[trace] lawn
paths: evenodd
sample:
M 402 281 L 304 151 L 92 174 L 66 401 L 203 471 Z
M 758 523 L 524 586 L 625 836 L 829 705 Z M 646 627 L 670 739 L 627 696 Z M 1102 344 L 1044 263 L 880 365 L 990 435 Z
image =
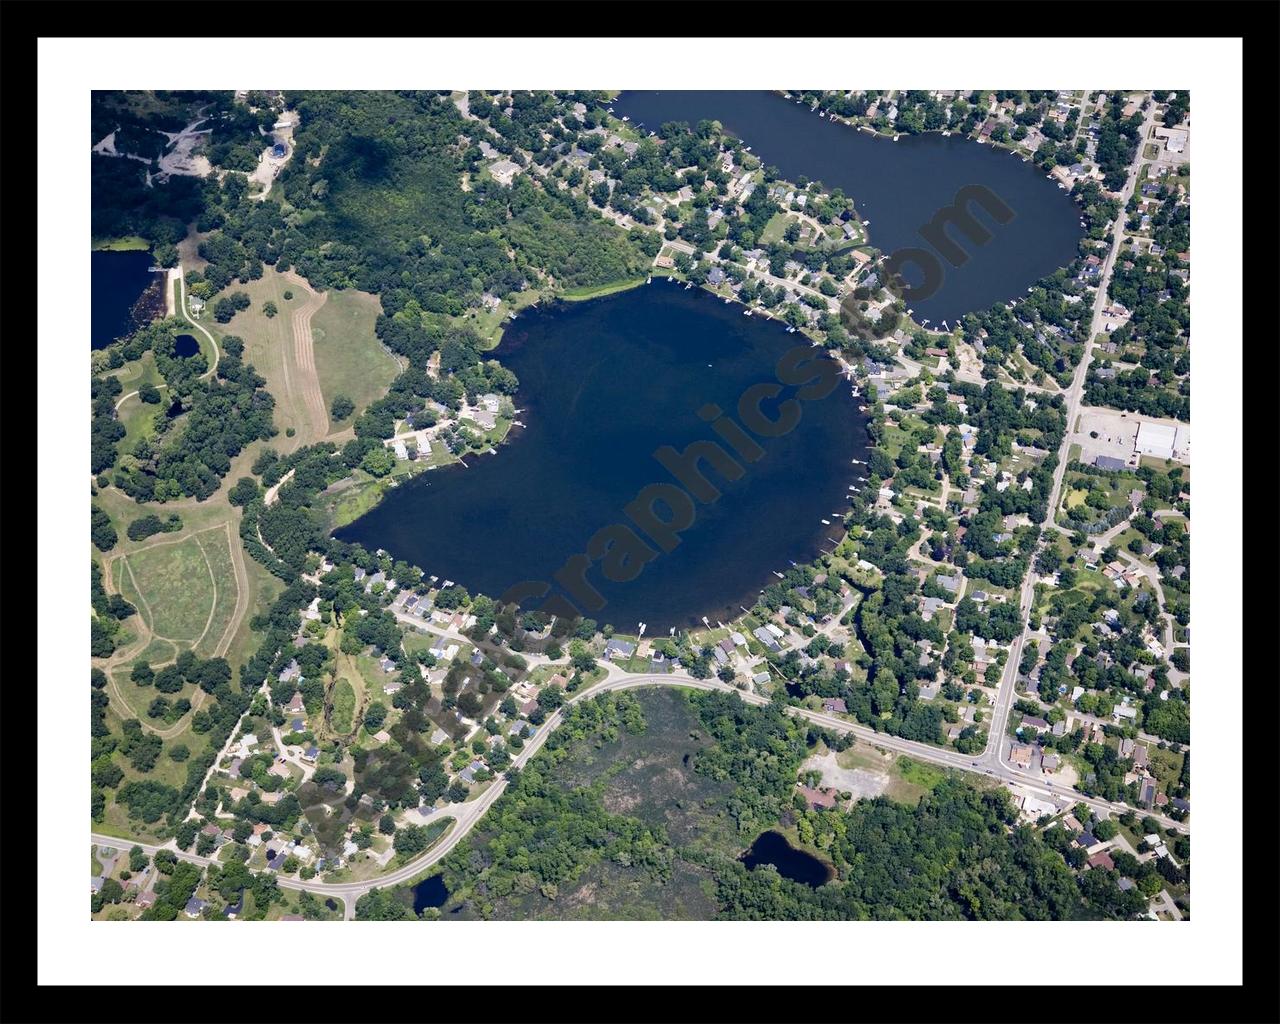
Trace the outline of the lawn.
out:
M 350 681 L 345 678 L 339 678 L 334 684 L 331 692 L 332 704 L 330 716 L 330 725 L 334 732 L 346 736 L 353 730 L 356 705 L 356 692 Z
M 364 292 L 333 290 L 311 320 L 315 366 L 326 408 L 330 406 L 335 395 L 344 394 L 354 402 L 355 410 L 351 418 L 358 416 L 373 401 L 384 396 L 399 371 L 399 366 L 393 354 L 381 344 L 374 333 L 374 325 L 381 306 L 377 297 Z M 298 289 L 294 289 L 295 299 L 285 305 L 296 307 L 301 300 Z
M 150 242 L 146 239 L 139 236 L 125 236 L 119 238 L 96 240 L 92 243 L 91 248 L 96 251 L 145 251 L 150 249 Z
M 631 278 L 600 285 L 566 289 L 560 296 L 567 301 L 583 301 L 631 289 L 645 283 L 645 278 Z
M 309 416 L 306 400 L 306 383 L 315 379 L 299 362 L 293 330 L 293 314 L 307 302 L 314 302 L 314 296 L 306 288 L 268 267 L 260 279 L 243 284 L 234 281 L 224 292 L 207 300 L 210 312 L 218 298 L 237 292 L 245 292 L 250 298 L 250 307 L 238 313 L 226 324 L 218 324 L 209 311 L 201 322 L 217 337 L 232 335 L 240 337 L 245 344 L 244 361 L 253 365 L 267 382 L 267 388 L 275 399 L 274 419 L 280 433 L 272 445 L 284 453 L 321 439 L 329 430 L 327 418 L 320 434 Z M 266 301 L 274 302 L 278 310 L 277 316 L 269 318 L 262 311 Z M 284 291 L 292 292 L 292 300 L 284 300 Z M 292 439 L 286 434 L 290 427 L 296 431 Z

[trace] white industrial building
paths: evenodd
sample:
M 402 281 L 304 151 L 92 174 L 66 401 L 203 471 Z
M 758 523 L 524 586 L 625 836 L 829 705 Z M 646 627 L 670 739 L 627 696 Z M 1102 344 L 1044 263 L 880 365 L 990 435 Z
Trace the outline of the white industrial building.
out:
M 1172 425 L 1145 421 L 1140 423 L 1135 439 L 1134 449 L 1138 454 L 1186 462 L 1190 461 L 1190 449 L 1189 426 L 1184 424 Z

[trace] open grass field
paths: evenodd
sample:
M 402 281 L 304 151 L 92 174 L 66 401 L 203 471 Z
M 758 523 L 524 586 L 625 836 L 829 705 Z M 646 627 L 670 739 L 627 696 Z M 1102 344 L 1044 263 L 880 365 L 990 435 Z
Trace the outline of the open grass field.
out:
M 334 684 L 331 693 L 332 707 L 329 722 L 333 732 L 343 735 L 349 735 L 354 726 L 356 706 L 356 694 L 352 683 L 345 677 L 337 680 Z
M 210 648 L 219 646 L 237 602 L 237 586 L 226 530 L 211 529 L 167 544 L 152 544 L 119 559 L 121 588 L 127 599 L 137 598 L 137 606 L 145 624 L 154 636 L 187 646 L 204 649 L 206 638 L 213 639 Z
M 250 307 L 236 314 L 227 324 L 218 324 L 208 312 L 201 323 L 218 337 L 233 335 L 240 337 L 245 345 L 245 361 L 252 364 L 267 381 L 267 388 L 276 400 L 274 420 L 281 433 L 274 441 L 274 447 L 285 453 L 323 438 L 329 433 L 329 422 L 312 354 L 313 347 L 302 334 L 310 325 L 310 315 L 323 305 L 321 297 L 307 288 L 301 279 L 266 268 L 261 279 L 243 284 L 235 282 L 223 293 L 208 300 L 210 309 L 220 296 L 242 290 L 250 299 Z M 269 319 L 263 312 L 264 304 L 269 301 L 276 305 L 278 313 Z M 292 439 L 286 435 L 290 427 L 296 432 Z M 286 291 L 293 293 L 291 301 L 283 298 Z
M 567 289 L 563 292 L 561 297 L 567 301 L 581 301 L 600 297 L 631 289 L 645 283 L 645 278 L 638 277 L 596 286 L 588 286 Z
M 336 394 L 344 394 L 355 403 L 355 411 L 350 419 L 359 415 L 370 403 L 384 395 L 399 371 L 399 365 L 394 355 L 379 342 L 374 333 L 374 325 L 381 307 L 378 298 L 368 293 L 349 291 L 331 291 L 326 301 L 313 315 L 311 321 L 315 366 L 325 407 L 329 407 Z M 295 298 L 290 305 L 299 303 L 298 290 L 294 288 Z M 343 424 L 333 424 L 335 430 Z

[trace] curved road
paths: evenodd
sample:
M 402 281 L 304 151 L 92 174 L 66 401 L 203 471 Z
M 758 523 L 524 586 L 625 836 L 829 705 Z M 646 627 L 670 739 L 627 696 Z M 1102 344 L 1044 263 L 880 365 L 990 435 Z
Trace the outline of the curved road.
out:
M 477 799 L 460 804 L 450 804 L 431 813 L 430 818 L 452 817 L 456 823 L 442 841 L 419 857 L 390 872 L 368 880 L 337 883 L 306 881 L 277 874 L 279 886 L 344 899 L 346 918 L 354 918 L 355 901 L 370 889 L 387 887 L 409 881 L 445 857 L 465 838 L 504 791 L 508 783 L 501 775 Z M 973 772 L 973 762 L 966 756 L 880 733 L 837 716 L 788 705 L 786 711 L 832 731 L 852 734 L 882 748 L 948 767 Z M 575 694 L 565 706 L 608 692 L 658 686 L 731 692 L 751 705 L 769 704 L 768 698 L 741 690 L 713 678 L 699 679 L 679 674 L 657 675 L 627 675 L 609 664 L 609 677 Z M 985 772 L 1002 781 L 1013 782 L 1046 796 L 1054 796 L 1114 814 L 1132 808 L 1088 797 L 1069 788 L 1029 777 L 1000 762 L 998 767 Z M 511 763 L 520 768 L 537 753 L 555 728 L 564 721 L 562 710 L 555 711 Z M 162 846 L 137 843 L 147 853 L 167 848 L 181 858 L 206 867 L 216 861 L 177 850 L 172 839 Z M 133 841 L 94 833 L 92 842 L 118 846 Z M 1189 832 L 1189 826 L 1158 815 L 1152 815 L 1164 827 Z
M 187 308 L 185 280 L 180 266 L 176 275 L 170 277 L 171 281 L 175 280 L 181 284 L 182 304 L 181 312 L 184 318 L 190 326 L 199 331 L 207 338 L 214 352 L 214 359 L 209 369 L 197 379 L 204 379 L 213 375 L 216 371 L 220 357 L 220 351 L 214 338 L 208 330 L 192 318 Z M 117 412 L 123 403 L 128 399 L 138 394 L 136 390 L 123 395 L 117 402 L 114 407 Z M 167 389 L 167 384 L 156 385 L 156 391 Z

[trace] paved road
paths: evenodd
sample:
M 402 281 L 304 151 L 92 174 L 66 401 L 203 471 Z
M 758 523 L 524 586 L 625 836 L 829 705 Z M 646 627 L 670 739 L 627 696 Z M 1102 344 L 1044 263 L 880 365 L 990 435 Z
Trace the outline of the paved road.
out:
M 1089 336 L 1070 388 L 1066 391 L 1066 427 L 1047 504 L 1051 516 L 1055 517 L 1068 459 L 1072 426 L 1081 406 L 1085 381 L 1092 354 L 1095 336 L 1105 332 L 1102 311 L 1108 304 L 1107 289 L 1124 234 L 1124 208 L 1133 193 L 1142 159 L 1140 143 L 1119 201 L 1120 214 L 1112 224 L 1113 242 L 1105 259 L 1095 295 Z M 1024 645 L 1033 635 L 1028 624 L 1038 574 L 1029 567 L 1020 591 L 1020 608 L 1024 628 L 1011 647 L 990 724 L 988 747 L 979 761 L 983 767 L 1012 770 L 1012 766 L 1004 760 L 1006 741 L 1005 733 L 1011 707 L 1015 699 L 1017 675 Z M 1155 105 L 1151 104 L 1140 136 L 1144 141 L 1155 115 Z
M 471 831 L 507 787 L 507 780 L 500 776 L 476 798 L 461 804 L 448 804 L 414 820 L 419 821 L 448 817 L 456 820 L 453 827 L 440 843 L 419 857 L 390 872 L 369 880 L 333 883 L 277 876 L 281 887 L 344 899 L 346 918 L 353 918 L 355 901 L 368 890 L 406 883 L 443 859 Z M 787 713 L 804 718 L 832 731 L 852 734 L 878 747 L 949 768 L 973 772 L 978 763 L 954 751 L 878 733 L 839 716 L 788 705 Z M 572 696 L 568 705 L 608 692 L 662 686 L 733 692 L 748 704 L 763 705 L 770 701 L 759 694 L 741 691 L 716 679 L 696 679 L 681 674 L 653 675 L 630 675 L 609 664 L 606 678 Z M 1069 788 L 1031 777 L 1001 762 L 996 767 L 978 770 L 1002 782 L 1010 782 L 1048 798 L 1086 804 L 1098 810 L 1114 814 L 1132 808 L 1087 797 Z M 512 762 L 514 767 L 523 767 L 564 719 L 559 709 L 547 719 Z M 216 862 L 176 849 L 172 840 L 161 847 L 139 843 L 147 853 L 162 848 L 171 850 L 179 857 L 204 866 Z M 1152 815 L 1164 827 L 1189 832 L 1188 826 L 1158 815 Z M 118 846 L 132 842 L 114 837 L 94 835 L 92 840 Z

